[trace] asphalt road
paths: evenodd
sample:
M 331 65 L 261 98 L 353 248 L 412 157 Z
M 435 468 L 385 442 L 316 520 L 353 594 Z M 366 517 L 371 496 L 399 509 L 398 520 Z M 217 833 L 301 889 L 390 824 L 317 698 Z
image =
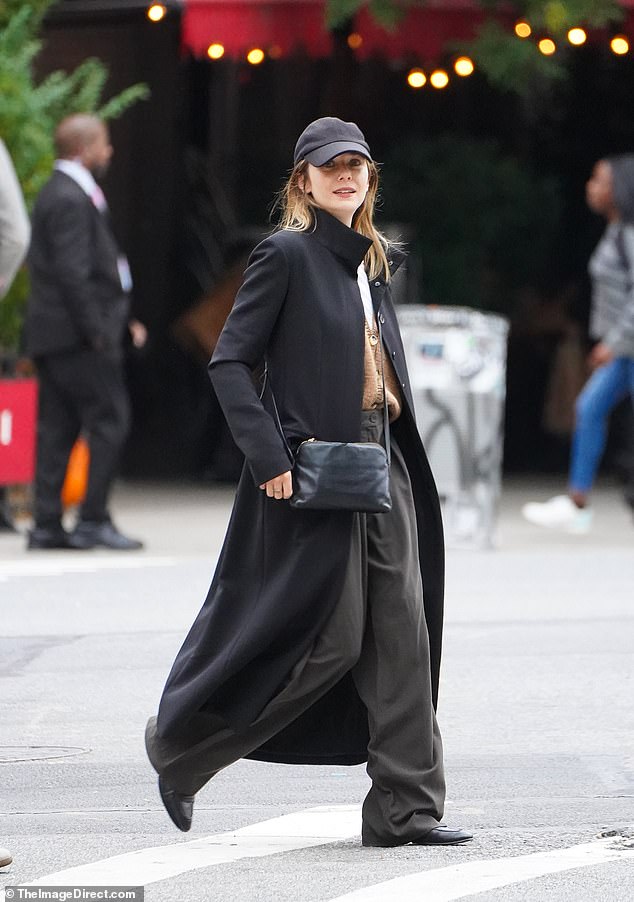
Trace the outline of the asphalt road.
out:
M 230 507 L 231 489 L 194 486 L 119 486 L 115 507 L 120 527 L 147 540 L 147 551 L 124 556 L 106 552 L 26 554 L 22 537 L 0 535 L 0 846 L 10 847 L 15 863 L 0 872 L 0 888 L 34 882 L 54 886 L 145 886 L 146 899 L 233 902 L 353 902 L 470 899 L 491 902 L 566 900 L 573 902 L 632 902 L 634 890 L 634 526 L 615 489 L 606 486 L 598 493 L 596 527 L 592 535 L 575 537 L 546 533 L 521 522 L 518 512 L 531 487 L 517 484 L 506 488 L 495 551 L 449 550 L 447 620 L 439 718 L 445 745 L 448 794 L 446 822 L 474 829 L 475 842 L 457 849 L 362 849 L 359 840 L 359 807 L 369 783 L 362 767 L 287 767 L 242 761 L 217 776 L 197 797 L 194 827 L 186 836 L 173 829 L 158 799 L 154 776 L 144 756 L 142 733 L 147 715 L 153 713 L 170 663 L 207 590 Z M 547 497 L 549 487 L 541 485 L 535 496 Z

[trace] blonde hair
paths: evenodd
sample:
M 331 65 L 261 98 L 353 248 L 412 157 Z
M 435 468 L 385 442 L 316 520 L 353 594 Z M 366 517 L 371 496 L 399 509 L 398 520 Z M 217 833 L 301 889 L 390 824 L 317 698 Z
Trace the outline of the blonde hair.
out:
M 379 175 L 377 165 L 372 161 L 367 161 L 369 176 L 369 186 L 364 202 L 354 215 L 352 225 L 353 229 L 371 240 L 372 244 L 366 255 L 366 260 L 369 278 L 383 277 L 387 281 L 391 277 L 386 252 L 388 241 L 374 226 L 373 218 L 379 183 Z M 302 185 L 307 173 L 308 165 L 307 160 L 301 160 L 293 169 L 286 183 L 279 194 L 274 207 L 281 209 L 281 216 L 278 228 L 293 231 L 305 231 L 313 229 L 315 225 L 314 210 L 319 208 L 310 195 L 305 192 Z

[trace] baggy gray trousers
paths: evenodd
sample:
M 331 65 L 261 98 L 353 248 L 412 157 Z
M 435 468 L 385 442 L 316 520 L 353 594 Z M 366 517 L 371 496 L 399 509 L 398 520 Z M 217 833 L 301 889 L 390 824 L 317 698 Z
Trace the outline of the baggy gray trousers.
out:
M 193 795 L 220 770 L 256 749 L 306 710 L 350 670 L 358 692 L 368 711 L 370 737 L 367 770 L 373 784 L 363 804 L 362 837 L 364 845 L 397 845 L 419 838 L 439 824 L 443 816 L 445 789 L 441 740 L 432 703 L 429 649 L 418 556 L 417 532 L 410 480 L 400 450 L 392 440 L 391 488 L 393 509 L 388 513 L 355 515 L 348 566 L 340 601 L 309 653 L 295 667 L 286 685 L 246 730 L 236 733 L 219 719 L 216 727 L 208 715 L 191 721 L 187 732 L 168 740 L 157 735 L 155 717 L 150 718 L 146 731 L 146 745 L 151 763 L 169 786 L 184 795 Z M 382 433 L 382 412 L 363 412 L 362 441 L 379 441 Z

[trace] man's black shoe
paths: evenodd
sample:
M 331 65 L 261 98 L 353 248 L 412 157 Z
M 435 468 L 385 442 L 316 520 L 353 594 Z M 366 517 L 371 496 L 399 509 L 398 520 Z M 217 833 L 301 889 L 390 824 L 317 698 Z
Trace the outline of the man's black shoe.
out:
M 457 829 L 451 829 L 444 825 L 440 825 L 424 835 L 420 838 L 412 841 L 412 844 L 417 845 L 443 846 L 450 845 L 459 845 L 473 840 L 473 834 Z
M 70 544 L 70 536 L 61 528 L 56 528 L 36 527 L 28 534 L 27 550 L 39 550 L 68 549 L 72 547 L 77 547 Z
M 409 844 L 416 845 L 445 846 L 462 844 L 473 840 L 473 834 L 460 830 L 453 830 L 444 825 L 440 825 L 418 838 L 411 840 L 395 840 L 383 839 L 365 830 L 361 840 L 364 847 L 375 847 L 392 848 Z
M 158 783 L 161 799 L 169 816 L 178 829 L 184 832 L 189 831 L 192 824 L 194 796 L 185 796 L 168 787 L 161 776 L 158 777 Z
M 144 547 L 142 542 L 128 537 L 119 532 L 110 520 L 102 522 L 80 521 L 73 532 L 69 536 L 70 547 L 81 549 L 92 549 L 98 547 L 124 551 L 139 550 Z

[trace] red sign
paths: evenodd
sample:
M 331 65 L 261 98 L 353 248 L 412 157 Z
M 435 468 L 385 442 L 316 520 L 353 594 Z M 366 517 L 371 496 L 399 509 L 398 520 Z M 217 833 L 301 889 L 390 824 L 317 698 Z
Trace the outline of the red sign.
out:
M 35 379 L 0 380 L 0 485 L 33 481 L 35 465 L 37 394 L 37 383 Z

